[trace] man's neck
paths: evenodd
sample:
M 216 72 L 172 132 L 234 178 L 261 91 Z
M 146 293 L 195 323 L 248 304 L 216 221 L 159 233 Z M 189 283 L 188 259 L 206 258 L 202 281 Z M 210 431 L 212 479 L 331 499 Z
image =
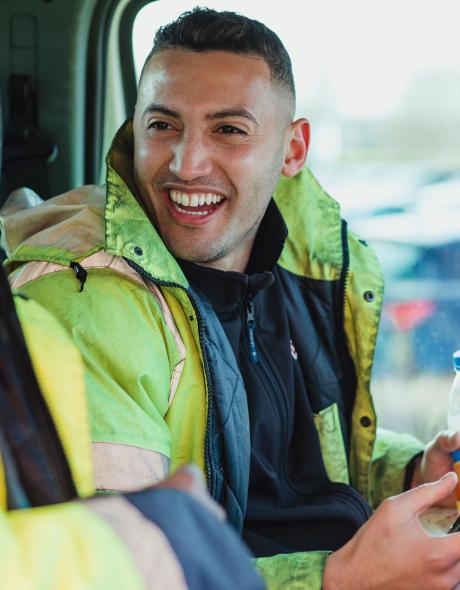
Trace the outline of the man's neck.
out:
M 238 247 L 220 258 L 213 260 L 197 263 L 203 266 L 223 271 L 244 272 L 247 266 L 253 246 L 255 238 L 255 236 L 246 241 Z
M 287 229 L 281 214 L 274 201 L 272 200 L 269 205 L 255 235 L 243 243 L 236 249 L 218 259 L 196 263 L 202 266 L 226 272 L 253 273 L 259 273 L 272 269 L 277 262 L 281 254 L 287 235 Z

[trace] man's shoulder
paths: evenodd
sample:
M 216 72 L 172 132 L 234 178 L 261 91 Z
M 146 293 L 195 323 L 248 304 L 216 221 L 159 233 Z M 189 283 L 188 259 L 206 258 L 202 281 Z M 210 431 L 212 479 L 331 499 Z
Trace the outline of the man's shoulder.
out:
M 2 247 L 6 251 L 9 265 L 35 260 L 66 264 L 75 259 L 102 248 L 105 240 L 104 220 L 105 190 L 103 186 L 89 185 L 69 191 L 43 202 L 31 189 L 21 189 L 11 194 L 0 212 L 0 219 L 2 234 Z
M 70 190 L 58 195 L 45 200 L 34 191 L 27 187 L 22 187 L 12 192 L 8 197 L 0 210 L 0 214 L 2 218 L 7 218 L 19 212 L 23 214 L 32 210 L 36 211 L 43 207 L 48 208 L 56 205 L 63 206 L 72 206 L 80 204 L 85 204 L 103 209 L 104 207 L 106 195 L 105 185 L 85 185 Z

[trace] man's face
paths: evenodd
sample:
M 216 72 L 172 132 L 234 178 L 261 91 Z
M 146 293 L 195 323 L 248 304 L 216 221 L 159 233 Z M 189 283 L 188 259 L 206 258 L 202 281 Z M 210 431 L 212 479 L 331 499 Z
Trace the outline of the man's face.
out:
M 282 169 L 290 138 L 290 102 L 281 89 L 271 81 L 269 66 L 261 59 L 227 52 L 215 51 L 201 53 L 175 49 L 155 54 L 145 69 L 140 86 L 134 120 L 134 170 L 136 187 L 147 210 L 169 250 L 177 257 L 227 270 L 243 270 L 247 262 L 254 238 Z

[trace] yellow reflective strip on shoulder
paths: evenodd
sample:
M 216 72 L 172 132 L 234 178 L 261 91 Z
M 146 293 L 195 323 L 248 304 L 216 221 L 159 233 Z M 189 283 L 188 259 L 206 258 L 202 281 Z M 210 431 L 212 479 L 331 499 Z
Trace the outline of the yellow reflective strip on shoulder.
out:
M 157 299 L 161 309 L 164 319 L 177 347 L 179 355 L 179 360 L 172 372 L 170 384 L 170 392 L 168 402 L 168 406 L 170 407 L 174 399 L 174 398 L 184 366 L 186 355 L 186 348 L 169 307 L 160 289 L 151 282 L 147 282 L 146 284 Z
M 171 433 L 171 470 L 174 471 L 185 463 L 195 463 L 206 473 L 204 462 L 205 452 L 206 422 L 208 409 L 207 400 L 207 388 L 201 348 L 199 330 L 194 309 L 187 293 L 179 288 L 162 287 L 162 293 L 168 304 L 187 350 L 187 356 L 183 366 L 183 371 L 173 402 L 165 416 L 166 421 Z
M 85 506 L 102 518 L 111 526 L 127 547 L 139 572 L 142 576 L 147 589 L 156 590 L 187 590 L 187 585 L 181 565 L 166 536 L 159 527 L 147 519 L 133 506 L 126 500 L 121 497 L 105 497 L 92 499 L 85 502 Z
M 169 474 L 169 459 L 161 453 L 132 445 L 104 442 L 93 442 L 92 446 L 95 474 L 96 488 L 101 491 L 129 492 L 144 488 L 164 479 Z

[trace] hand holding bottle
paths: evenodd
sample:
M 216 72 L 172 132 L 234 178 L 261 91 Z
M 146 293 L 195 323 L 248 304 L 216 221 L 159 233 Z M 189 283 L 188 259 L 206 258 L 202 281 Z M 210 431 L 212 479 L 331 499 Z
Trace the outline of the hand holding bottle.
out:
M 460 532 L 440 537 L 430 537 L 424 530 L 418 518 L 420 514 L 433 505 L 438 505 L 452 494 L 457 481 L 455 474 L 450 473 L 438 481 L 424 485 L 384 501 L 369 520 L 361 528 L 348 543 L 328 557 L 323 579 L 323 590 L 429 590 L 460 590 Z
M 437 480 L 449 471 L 454 470 L 460 478 L 460 474 L 460 431 L 460 350 L 453 354 L 453 363 L 455 371 L 455 377 L 450 391 L 448 415 L 447 419 L 449 430 L 441 432 L 431 441 L 427 444 L 423 456 L 417 460 L 410 488 L 426 483 Z M 457 510 L 460 510 L 460 487 L 457 483 L 456 494 L 452 493 L 450 497 L 442 500 L 438 505 L 442 507 L 453 507 L 457 504 Z

